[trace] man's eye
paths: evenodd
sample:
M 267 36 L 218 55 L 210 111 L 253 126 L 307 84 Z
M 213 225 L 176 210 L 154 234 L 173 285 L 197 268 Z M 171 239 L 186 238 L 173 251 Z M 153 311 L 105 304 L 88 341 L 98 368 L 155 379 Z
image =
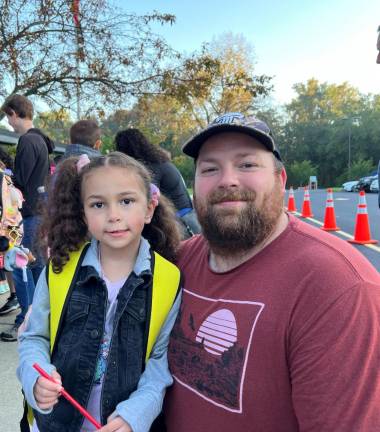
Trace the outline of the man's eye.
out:
M 241 164 L 240 167 L 244 169 L 248 169 L 252 168 L 257 167 L 257 164 L 252 162 L 245 162 Z
M 201 173 L 202 172 L 204 174 L 212 173 L 218 170 L 216 169 L 218 168 L 212 167 L 208 167 L 210 168 L 206 168 L 202 169 Z

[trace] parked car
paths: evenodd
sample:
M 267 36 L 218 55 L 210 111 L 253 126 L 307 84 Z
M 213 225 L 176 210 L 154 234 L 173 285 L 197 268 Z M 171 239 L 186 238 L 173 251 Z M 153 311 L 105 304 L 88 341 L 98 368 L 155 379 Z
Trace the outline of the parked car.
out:
M 357 186 L 358 182 L 357 180 L 353 181 L 349 181 L 342 184 L 342 188 L 346 191 L 349 192 L 353 192 L 355 187 Z
M 370 186 L 370 191 L 376 193 L 380 192 L 379 191 L 379 183 L 378 178 L 374 180 L 373 180 Z
M 359 191 L 363 190 L 366 192 L 370 192 L 370 186 L 373 180 L 379 179 L 378 178 L 377 174 L 372 176 L 368 176 L 361 178 L 355 188 Z

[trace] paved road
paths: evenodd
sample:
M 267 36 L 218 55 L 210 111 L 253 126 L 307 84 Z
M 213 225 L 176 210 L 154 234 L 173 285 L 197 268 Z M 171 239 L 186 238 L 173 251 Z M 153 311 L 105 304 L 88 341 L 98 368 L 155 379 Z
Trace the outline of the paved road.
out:
M 353 236 L 354 232 L 359 194 L 347 192 L 334 193 L 334 202 L 337 225 L 342 229 L 337 232 L 331 232 L 335 235 L 346 240 L 348 235 Z M 378 206 L 378 198 L 377 194 L 366 194 L 366 199 L 370 225 L 371 237 L 379 242 L 376 246 L 353 245 L 368 258 L 376 268 L 380 271 L 380 210 Z M 303 219 L 312 225 L 317 226 L 323 225 L 326 199 L 326 190 L 310 191 L 312 211 L 314 216 L 310 219 Z M 303 190 L 295 190 L 295 196 L 297 211 L 301 212 L 303 200 Z
M 15 370 L 17 366 L 17 354 L 16 350 L 17 344 L 13 342 L 7 343 L 0 341 L 0 426 L 0 432 L 15 432 L 19 430 L 18 424 L 22 413 L 22 403 L 21 390 L 15 375 Z M 358 193 L 334 193 L 335 209 L 338 226 L 345 232 L 349 234 L 353 234 L 358 200 Z M 377 204 L 377 195 L 373 194 L 366 195 L 368 207 L 372 237 L 378 240 L 380 245 L 380 211 Z M 311 192 L 312 209 L 314 214 L 314 220 L 323 222 L 326 196 L 326 192 L 321 190 Z M 366 255 L 380 272 L 380 246 L 376 250 L 363 246 L 355 246 L 359 250 Z M 0 331 L 3 331 L 9 325 L 13 323 L 16 314 L 13 313 L 4 317 L 0 317 Z M 303 197 L 303 191 L 295 191 L 296 204 L 299 211 L 302 207 Z M 2 294 L 0 297 L 0 308 L 6 300 L 8 294 Z M 343 235 L 338 232 L 333 234 L 346 239 Z M 319 225 L 311 220 L 306 221 L 317 226 Z
M 22 415 L 22 399 L 21 388 L 15 375 L 15 371 L 17 366 L 17 343 L 13 342 L 4 342 L 0 341 L 0 426 L 0 432 L 15 432 L 19 431 L 19 421 Z M 13 312 L 4 317 L 0 317 L 0 332 L 6 330 L 9 325 L 13 324 L 16 313 Z M 3 305 L 9 294 L 0 294 L 0 307 Z

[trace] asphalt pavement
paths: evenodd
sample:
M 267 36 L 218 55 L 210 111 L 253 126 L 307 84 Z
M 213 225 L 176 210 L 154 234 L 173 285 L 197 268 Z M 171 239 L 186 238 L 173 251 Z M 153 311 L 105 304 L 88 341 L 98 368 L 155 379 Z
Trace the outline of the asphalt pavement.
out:
M 337 192 L 333 194 L 336 219 L 337 225 L 340 229 L 340 231 L 330 233 L 345 240 L 352 238 L 354 234 L 358 202 L 359 202 L 359 194 L 356 192 Z M 379 243 L 375 245 L 361 245 L 353 244 L 353 246 L 366 256 L 366 257 L 375 267 L 380 272 L 380 210 L 378 204 L 378 195 L 373 193 L 367 193 L 366 198 L 371 237 Z M 301 219 L 317 227 L 323 226 L 327 194 L 325 190 L 310 190 L 310 198 L 313 218 L 303 218 Z M 302 210 L 304 191 L 300 189 L 294 191 L 297 210 L 297 216 L 299 217 Z M 287 205 L 288 194 L 287 192 L 285 202 Z
M 15 375 L 15 371 L 17 366 L 17 342 L 4 342 L 0 341 L 0 380 L 1 384 L 0 401 L 0 432 L 15 432 L 19 431 L 19 421 L 22 415 L 22 401 L 21 388 Z M 331 234 L 347 240 L 348 236 L 353 235 L 354 231 L 358 199 L 358 193 L 341 192 L 334 194 L 335 211 L 337 224 L 342 230 Z M 359 245 L 353 245 L 368 258 L 376 268 L 380 272 L 380 210 L 378 206 L 377 194 L 367 194 L 366 198 L 368 209 L 371 233 L 371 237 L 379 241 L 379 244 L 371 247 Z M 326 196 L 326 190 L 317 190 L 315 191 L 310 191 L 313 218 L 304 219 L 306 222 L 318 227 L 323 226 Z M 8 326 L 12 325 L 17 312 L 13 312 L 5 316 L 0 316 L 0 332 L 6 330 Z M 302 208 L 303 196 L 303 190 L 295 190 L 295 198 L 298 211 L 300 212 Z M 0 295 L 0 307 L 4 304 L 8 296 L 8 293 Z
M 0 432 L 15 432 L 19 431 L 19 422 L 22 416 L 23 406 L 23 400 L 21 392 L 21 387 L 15 375 L 18 360 L 17 351 L 17 342 L 4 342 L 0 340 L 0 428 Z M 5 316 L 0 316 L 0 332 L 4 331 L 13 324 L 18 311 L 14 311 Z M 3 305 L 8 297 L 9 293 L 0 294 L 0 307 Z

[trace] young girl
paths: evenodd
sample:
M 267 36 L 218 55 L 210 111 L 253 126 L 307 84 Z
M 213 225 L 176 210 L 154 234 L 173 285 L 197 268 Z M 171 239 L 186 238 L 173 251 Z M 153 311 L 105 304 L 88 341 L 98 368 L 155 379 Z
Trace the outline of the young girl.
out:
M 24 333 L 20 336 L 18 376 L 34 415 L 33 432 L 94 431 L 94 426 L 87 420 L 60 395 L 61 385 L 103 425 L 100 431 L 139 432 L 149 431 L 152 423 L 160 412 L 165 391 L 172 381 L 167 364 L 167 350 L 168 338 L 179 307 L 179 296 L 176 297 L 180 272 L 167 260 L 173 260 L 180 240 L 180 232 L 175 221 L 174 211 L 155 186 L 151 185 L 149 173 L 143 165 L 124 154 L 116 152 L 90 160 L 84 154 L 79 158 L 69 158 L 58 167 L 54 183 L 50 190 L 42 233 L 50 250 L 50 262 L 39 279 L 33 303 L 32 312 Z M 56 379 L 57 384 L 39 376 L 32 366 L 36 362 Z M 79 253 L 89 237 L 92 243 Z M 63 291 L 66 296 L 58 307 Z M 177 277 L 173 292 L 173 275 Z M 166 258 L 153 254 L 152 249 Z M 53 289 L 54 279 L 59 284 Z

